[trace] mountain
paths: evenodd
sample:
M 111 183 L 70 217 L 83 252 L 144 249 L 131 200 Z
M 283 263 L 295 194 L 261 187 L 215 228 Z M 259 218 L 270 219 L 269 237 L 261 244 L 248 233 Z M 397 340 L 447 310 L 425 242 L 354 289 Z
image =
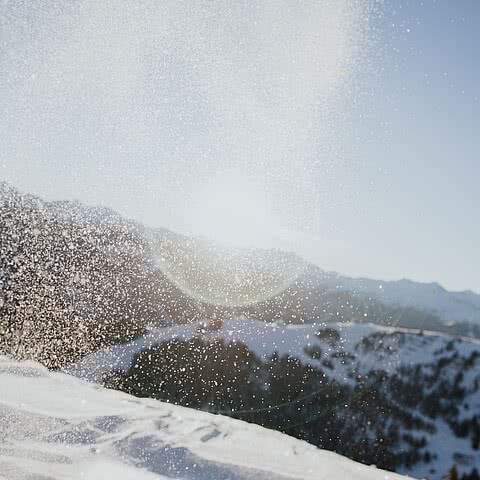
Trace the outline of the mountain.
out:
M 127 224 L 136 225 L 132 221 L 125 219 L 119 214 L 110 208 L 94 206 L 86 206 L 77 201 L 57 201 L 47 202 L 33 195 L 22 193 L 9 184 L 5 182 L 0 181 L 0 208 L 4 209 L 27 210 L 42 210 L 45 215 L 59 221 L 74 223 L 118 224 Z
M 230 416 L 278 430 L 369 465 L 438 480 L 455 464 L 463 480 L 478 480 L 480 433 L 480 410 L 477 342 L 460 336 L 480 337 L 477 294 L 448 292 L 436 284 L 426 285 L 408 281 L 390 282 L 348 278 L 307 263 L 293 253 L 274 250 L 228 249 L 198 238 L 191 238 L 163 229 L 149 229 L 104 208 L 84 206 L 78 202 L 46 202 L 0 182 L 0 353 L 36 361 L 53 370 L 62 368 L 139 397 L 149 397 Z
M 19 362 L 0 356 L 0 479 L 24 479 L 28 478 L 58 480 L 68 479 L 97 480 L 107 478 L 148 480 L 174 478 L 201 480 L 275 480 L 312 479 L 400 480 L 404 477 L 359 464 L 333 453 L 320 450 L 311 445 L 282 434 L 240 421 L 147 399 L 141 399 L 86 383 L 64 374 L 51 372 L 34 362 Z
M 218 330 L 206 329 L 203 324 L 157 329 L 131 343 L 97 353 L 68 368 L 70 373 L 143 397 L 151 397 L 212 412 L 218 412 L 284 432 L 367 464 L 371 463 L 419 478 L 441 480 L 453 466 L 466 479 L 478 479 L 475 469 L 480 463 L 480 341 L 455 338 L 448 335 L 408 331 L 368 324 L 279 325 L 238 319 L 225 322 Z
M 362 278 L 354 279 L 333 273 L 323 277 L 323 281 L 331 287 L 341 291 L 350 291 L 365 298 L 373 298 L 387 305 L 403 307 L 412 307 L 436 315 L 446 324 L 469 322 L 480 325 L 480 296 L 471 291 L 455 292 L 448 291 L 437 283 L 420 283 L 404 279 L 396 281 L 381 281 Z
M 458 293 L 448 292 L 436 285 L 425 285 L 407 281 L 389 282 L 347 278 L 307 263 L 295 254 L 275 250 L 227 249 L 202 239 L 186 237 L 164 229 L 149 229 L 106 208 L 85 206 L 76 201 L 46 202 L 34 196 L 21 193 L 8 184 L 0 182 L 0 353 L 14 353 L 18 358 L 33 359 L 53 368 L 61 367 L 105 346 L 129 340 L 143 334 L 149 326 L 189 323 L 207 319 L 225 320 L 242 317 L 293 324 L 343 321 L 422 329 L 480 338 L 479 296 L 470 292 Z
M 83 206 L 77 202 L 45 202 L 35 197 L 21 194 L 6 184 L 0 184 L 0 353 L 10 353 L 19 358 L 34 359 L 53 369 L 104 346 L 128 340 L 143 333 L 147 324 L 161 325 L 167 318 L 175 317 L 176 321 L 183 322 L 188 318 L 194 318 L 192 302 L 167 279 L 153 263 L 143 227 L 130 221 L 107 209 Z

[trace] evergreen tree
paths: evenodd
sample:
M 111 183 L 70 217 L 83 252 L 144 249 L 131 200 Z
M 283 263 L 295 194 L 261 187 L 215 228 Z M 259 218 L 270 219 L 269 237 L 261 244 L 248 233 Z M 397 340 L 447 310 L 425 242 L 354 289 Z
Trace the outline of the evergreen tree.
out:
M 458 474 L 457 469 L 455 465 L 453 465 L 446 476 L 441 480 L 460 480 Z

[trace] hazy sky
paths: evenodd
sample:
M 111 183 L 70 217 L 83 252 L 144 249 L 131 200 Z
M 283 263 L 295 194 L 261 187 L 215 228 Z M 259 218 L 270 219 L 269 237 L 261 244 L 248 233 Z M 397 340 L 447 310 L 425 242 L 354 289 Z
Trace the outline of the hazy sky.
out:
M 104 1 L 34 1 L 27 3 L 13 0 L 0 4 L 0 177 L 25 191 L 51 199 L 78 199 L 87 203 L 107 205 L 144 222 L 212 236 L 223 241 L 241 239 L 243 243 L 275 244 L 295 249 L 327 268 L 351 275 L 387 279 L 409 278 L 421 281 L 437 281 L 451 290 L 472 289 L 480 293 L 480 192 L 480 108 L 479 3 L 475 0 L 387 0 L 383 3 L 330 0 L 323 2 L 250 1 L 246 2 Z
M 480 293 L 480 156 L 480 57 L 478 53 L 480 42 L 480 2 L 473 0 L 396 2 L 392 0 L 386 3 L 383 37 L 387 45 L 384 60 L 385 69 L 380 75 L 365 127 L 364 138 L 369 131 L 373 132 L 369 142 L 360 142 L 361 147 L 357 154 L 366 157 L 366 166 L 359 180 L 364 189 L 357 199 L 366 212 L 347 221 L 349 233 L 361 258 L 354 267 L 355 273 L 390 278 L 405 276 L 424 281 L 435 280 L 452 289 L 472 289 Z M 381 139 L 382 122 L 388 124 L 386 137 Z

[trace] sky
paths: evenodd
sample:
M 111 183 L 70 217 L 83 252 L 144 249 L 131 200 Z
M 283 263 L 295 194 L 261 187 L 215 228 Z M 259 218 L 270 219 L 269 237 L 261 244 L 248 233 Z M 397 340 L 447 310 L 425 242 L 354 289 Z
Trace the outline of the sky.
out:
M 295 2 L 269 1 L 228 2 L 82 1 L 75 2 L 10 0 L 0 3 L 0 177 L 22 190 L 49 199 L 71 199 L 108 206 L 147 224 L 212 237 L 219 241 L 292 249 L 330 270 L 353 276 L 438 282 L 449 289 L 480 291 L 479 153 L 480 81 L 479 31 L 480 3 L 474 0 L 415 0 Z
M 359 233 L 358 244 L 364 245 L 369 257 L 375 259 L 371 266 L 359 265 L 357 271 L 365 269 L 365 275 L 395 278 L 401 275 L 424 281 L 437 281 L 451 289 L 471 289 L 480 293 L 480 256 L 478 252 L 480 237 L 479 209 L 480 205 L 480 99 L 480 59 L 478 55 L 480 3 L 473 1 L 387 2 L 385 14 L 384 37 L 390 41 L 385 53 L 384 73 L 378 80 L 378 88 L 369 113 L 366 129 L 376 133 L 388 122 L 387 135 L 377 143 L 377 134 L 373 134 L 372 143 L 365 143 L 360 152 L 368 158 L 363 180 L 365 188 L 369 181 L 373 182 L 367 194 L 360 201 L 370 212 L 359 216 L 350 234 Z M 347 223 L 353 226 L 355 221 L 350 218 Z
M 360 141 L 354 142 L 356 160 L 349 163 L 361 167 L 351 170 L 347 188 L 355 199 L 345 206 L 337 223 L 344 230 L 338 235 L 341 240 L 349 238 L 343 265 L 337 268 L 358 276 L 377 277 L 385 279 L 410 278 L 423 282 L 435 281 L 452 290 L 471 289 L 480 293 L 480 257 L 478 250 L 480 235 L 479 211 L 480 203 L 480 135 L 480 59 L 478 55 L 480 3 L 473 1 L 423 1 L 397 2 L 392 0 L 385 3 L 381 40 L 385 46 L 381 60 L 381 71 L 371 82 L 372 92 L 363 116 L 365 123 L 358 134 Z

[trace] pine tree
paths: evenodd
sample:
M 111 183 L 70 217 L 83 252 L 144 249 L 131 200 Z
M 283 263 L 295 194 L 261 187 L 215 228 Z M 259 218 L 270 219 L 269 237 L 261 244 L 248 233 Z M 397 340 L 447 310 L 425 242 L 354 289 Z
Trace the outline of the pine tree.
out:
M 442 480 L 460 480 L 458 474 L 457 470 L 455 465 L 453 466 L 452 466 L 448 473 Z

